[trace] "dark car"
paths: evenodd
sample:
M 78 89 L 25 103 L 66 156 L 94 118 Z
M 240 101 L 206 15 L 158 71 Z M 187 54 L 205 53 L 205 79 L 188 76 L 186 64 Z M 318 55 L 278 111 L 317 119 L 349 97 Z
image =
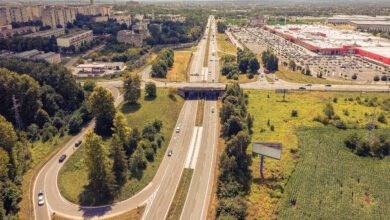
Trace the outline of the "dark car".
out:
M 329 84 L 324 85 L 327 87 L 331 87 L 333 85 Z
M 312 84 L 306 84 L 306 86 L 312 86 Z
M 67 156 L 64 154 L 60 156 L 62 157 L 59 158 L 59 162 L 61 163 L 65 160 Z
M 306 88 L 304 87 L 299 87 L 299 90 L 306 90 Z
M 80 146 L 82 142 L 82 140 L 77 140 L 79 141 L 75 142 L 75 146 L 76 148 Z

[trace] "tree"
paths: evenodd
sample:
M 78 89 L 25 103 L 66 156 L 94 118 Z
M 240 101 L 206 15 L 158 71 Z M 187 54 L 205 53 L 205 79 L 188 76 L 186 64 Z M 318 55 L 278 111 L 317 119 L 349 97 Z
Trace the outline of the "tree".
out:
M 109 90 L 101 86 L 97 86 L 93 91 L 89 97 L 88 102 L 88 109 L 96 119 L 96 123 L 95 130 L 97 134 L 102 135 L 107 135 L 111 134 L 111 128 L 113 124 L 113 121 L 115 114 L 114 98 Z
M 85 150 L 85 154 L 84 158 L 88 171 L 89 186 L 92 191 L 103 198 L 109 196 L 107 197 L 111 197 L 114 184 L 114 177 L 112 174 L 109 163 L 109 159 L 105 148 L 102 143 L 102 138 L 94 133 L 91 129 L 86 134 L 84 146 Z
M 129 170 L 131 171 L 131 175 L 136 178 L 139 179 L 141 179 L 143 174 L 143 170 L 145 169 L 147 164 L 146 163 L 144 152 L 143 148 L 142 147 L 138 147 L 140 148 L 137 148 L 130 158 L 129 163 Z
M 128 142 L 129 135 L 131 130 L 127 127 L 127 122 L 125 117 L 121 112 L 116 113 L 114 120 L 113 135 L 111 146 L 111 156 L 113 160 L 113 166 L 112 168 L 118 185 L 122 185 L 126 181 L 128 172 L 128 163 L 125 151 L 125 147 Z
M 89 79 L 85 81 L 83 86 L 84 90 L 91 92 L 93 91 L 93 90 L 96 86 L 96 84 L 94 80 Z
M 77 114 L 73 115 L 69 121 L 68 127 L 70 135 L 71 134 L 76 134 L 80 131 L 82 127 L 83 121 L 80 115 L 81 114 Z
M 331 119 L 334 115 L 335 114 L 334 111 L 333 105 L 331 103 L 327 103 L 323 111 L 324 111 L 324 112 L 328 119 Z
M 141 81 L 138 75 L 129 73 L 125 75 L 124 82 L 124 97 L 125 101 L 131 104 L 136 104 L 141 95 Z
M 156 97 L 156 89 L 157 91 L 155 83 L 151 82 L 148 82 L 145 86 L 145 90 L 146 96 L 152 98 L 152 97 Z
M 15 146 L 17 139 L 17 137 L 14 129 L 11 123 L 7 121 L 4 117 L 0 115 L 0 147 L 7 151 L 8 153 L 12 152 L 14 146 Z
M 253 57 L 249 59 L 249 70 L 250 72 L 256 74 L 260 67 L 260 65 L 256 57 Z

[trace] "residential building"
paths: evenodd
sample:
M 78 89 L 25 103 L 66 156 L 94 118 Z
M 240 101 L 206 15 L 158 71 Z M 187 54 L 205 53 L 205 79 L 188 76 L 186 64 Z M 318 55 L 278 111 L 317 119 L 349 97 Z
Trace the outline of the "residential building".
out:
M 57 37 L 61 36 L 65 34 L 65 29 L 63 28 L 57 28 L 55 29 L 50 29 L 45 31 L 41 31 L 25 35 L 23 37 L 29 38 L 40 37 L 44 38 L 48 38 L 53 37 L 51 36 Z
M 12 25 L 5 25 L 1 27 L 0 28 L 0 37 L 1 39 L 5 39 L 10 38 L 16 35 L 20 35 L 28 33 L 31 33 L 36 31 L 36 27 L 34 26 L 28 26 L 17 28 L 12 28 Z
M 84 30 L 76 32 L 62 37 L 57 38 L 57 45 L 61 48 L 68 48 L 72 46 L 74 46 L 76 51 L 78 51 L 82 45 L 86 44 L 92 41 L 93 39 L 93 34 L 92 30 Z

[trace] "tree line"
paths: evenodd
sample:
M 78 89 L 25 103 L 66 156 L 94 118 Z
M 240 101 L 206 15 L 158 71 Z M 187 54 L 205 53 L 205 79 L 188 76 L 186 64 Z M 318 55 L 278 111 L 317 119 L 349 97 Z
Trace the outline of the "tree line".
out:
M 237 55 L 237 59 L 233 58 L 235 57 L 230 55 L 228 56 L 224 56 L 223 58 L 224 62 L 223 66 L 221 70 L 222 75 L 226 76 L 229 80 L 230 79 L 238 80 L 240 74 L 246 74 L 249 79 L 253 78 L 255 73 L 256 74 L 260 67 L 260 65 L 257 58 L 255 54 L 248 49 L 246 48 L 242 50 L 238 48 Z
M 20 52 L 35 49 L 42 51 L 49 52 L 58 52 L 58 48 L 56 38 L 53 36 L 49 38 L 45 38 L 39 37 L 28 38 L 21 36 L 17 36 L 7 39 L 0 39 L 0 50 L 7 50 L 11 51 Z
M 277 71 L 278 69 L 278 64 L 279 60 L 277 56 L 269 50 L 262 52 L 262 62 L 264 66 L 268 71 L 273 72 Z
M 218 204 L 216 214 L 218 219 L 245 219 L 247 206 L 245 199 L 245 195 L 249 192 L 249 188 L 251 176 L 249 166 L 251 163 L 251 156 L 247 152 L 247 148 L 251 141 L 251 135 L 253 124 L 253 117 L 247 112 L 248 96 L 240 89 L 239 84 L 226 85 L 226 91 L 222 98 L 222 108 L 220 114 L 220 120 L 222 125 L 221 132 L 225 141 L 226 147 L 219 159 L 219 164 L 220 174 L 218 178 L 217 189 Z
M 219 21 L 217 23 L 217 29 L 218 33 L 225 33 L 226 28 L 227 30 L 227 25 L 223 22 Z
M 103 87 L 99 86 L 95 87 L 88 99 L 89 108 L 96 120 L 95 132 L 89 131 L 85 138 L 85 153 L 84 158 L 88 168 L 88 172 L 89 184 L 87 189 L 95 195 L 93 203 L 98 204 L 105 202 L 120 192 L 120 188 L 126 183 L 129 178 L 134 178 L 141 179 L 148 163 L 153 161 L 157 150 L 161 147 L 165 137 L 161 133 L 162 123 L 159 119 L 145 125 L 141 132 L 135 128 L 129 128 L 125 116 L 121 113 L 116 111 L 114 104 L 114 98 L 109 90 Z M 125 101 L 129 104 L 135 104 L 140 96 L 140 78 L 136 75 L 128 74 L 125 79 Z M 102 136 L 112 136 L 111 143 L 108 147 L 103 144 Z M 155 90 L 148 90 L 147 96 L 156 95 Z M 150 83 L 148 87 L 153 87 Z
M 351 150 L 351 151 L 357 155 L 362 156 L 370 156 L 374 157 L 383 158 L 386 156 L 390 155 L 390 139 L 388 135 L 379 135 L 367 133 L 366 135 L 361 135 L 355 132 L 355 133 L 350 134 L 344 141 L 345 146 Z
M 152 65 L 152 74 L 151 72 L 152 77 L 161 78 L 165 78 L 167 74 L 168 68 L 172 68 L 173 67 L 174 59 L 174 53 L 172 49 L 170 48 L 164 48 L 159 52 L 158 56 Z

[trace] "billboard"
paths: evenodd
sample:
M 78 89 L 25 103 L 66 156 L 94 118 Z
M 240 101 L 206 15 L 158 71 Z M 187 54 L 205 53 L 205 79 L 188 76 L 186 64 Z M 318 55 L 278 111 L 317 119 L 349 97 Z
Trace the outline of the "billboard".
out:
M 281 143 L 275 142 L 256 142 L 252 143 L 252 152 L 258 154 L 272 158 L 279 160 L 281 159 L 282 145 Z

